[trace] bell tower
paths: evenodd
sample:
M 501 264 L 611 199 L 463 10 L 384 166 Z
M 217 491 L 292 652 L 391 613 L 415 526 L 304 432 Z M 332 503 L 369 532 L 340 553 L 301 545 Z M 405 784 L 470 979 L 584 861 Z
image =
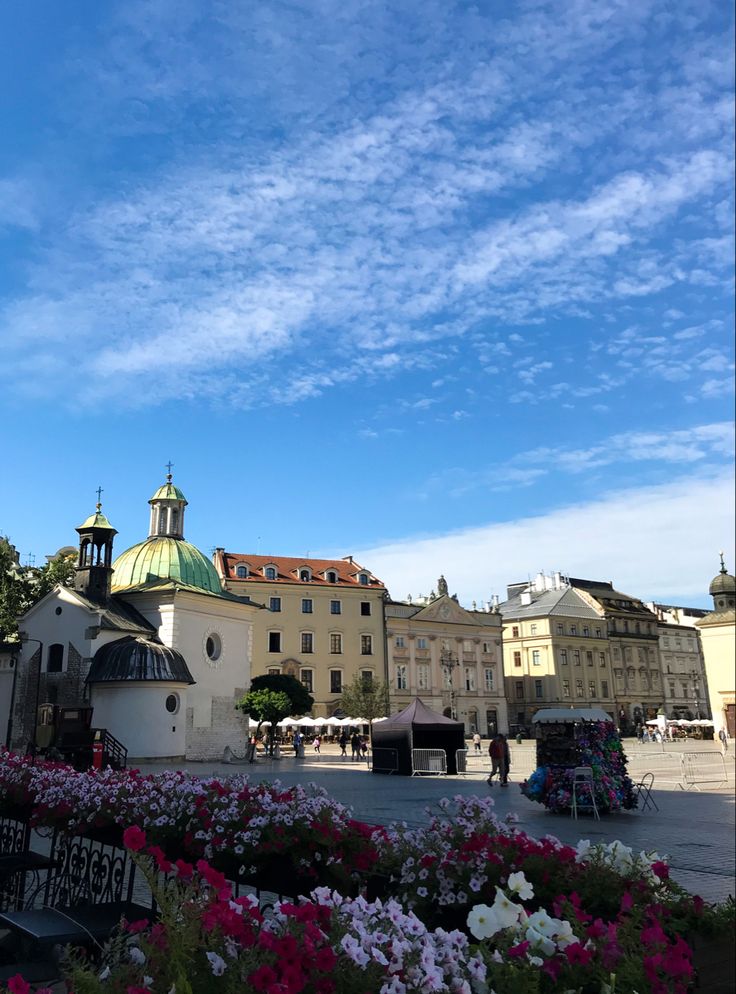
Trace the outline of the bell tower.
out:
M 173 465 L 170 461 L 166 467 L 168 471 L 165 484 L 158 489 L 149 501 L 151 508 L 149 538 L 166 537 L 177 539 L 183 539 L 183 527 L 184 509 L 188 503 L 181 490 L 173 484 L 171 470 Z
M 101 497 L 102 489 L 98 488 L 96 509 L 94 514 L 87 518 L 76 530 L 80 536 L 78 561 L 74 583 L 74 588 L 92 601 L 103 604 L 109 600 L 111 588 L 113 538 L 117 533 L 101 510 Z

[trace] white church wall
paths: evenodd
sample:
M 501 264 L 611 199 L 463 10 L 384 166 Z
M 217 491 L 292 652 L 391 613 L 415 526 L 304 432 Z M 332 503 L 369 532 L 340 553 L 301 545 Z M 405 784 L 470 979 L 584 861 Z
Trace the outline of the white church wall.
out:
M 186 685 L 170 683 L 117 683 L 95 684 L 92 691 L 92 703 L 94 707 L 94 723 L 96 727 L 106 728 L 127 748 L 129 759 L 184 758 L 185 751 L 187 699 L 188 689 Z M 177 697 L 176 712 L 167 710 L 167 699 Z

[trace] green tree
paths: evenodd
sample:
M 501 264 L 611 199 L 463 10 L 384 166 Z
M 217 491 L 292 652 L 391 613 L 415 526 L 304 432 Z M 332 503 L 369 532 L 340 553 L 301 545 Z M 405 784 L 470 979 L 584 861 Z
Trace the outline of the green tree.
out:
M 252 689 L 239 700 L 235 706 L 245 714 L 255 719 L 258 723 L 252 745 L 249 739 L 249 761 L 253 763 L 255 756 L 255 740 L 258 736 L 261 726 L 265 722 L 270 722 L 268 733 L 268 750 L 272 755 L 275 729 L 278 722 L 290 715 L 292 703 L 287 694 L 281 691 L 262 688 Z
M 57 584 L 71 586 L 75 570 L 75 558 L 73 554 L 59 557 L 50 561 L 40 569 L 20 565 L 16 550 L 7 537 L 0 536 L 0 641 L 18 641 L 18 619 Z
M 254 677 L 251 682 L 250 691 L 265 689 L 285 693 L 290 701 L 290 711 L 281 717 L 296 716 L 301 716 L 311 711 L 314 704 L 314 699 L 301 682 L 292 676 L 284 674 L 267 674 Z
M 373 681 L 364 681 L 361 675 L 356 675 L 351 683 L 343 689 L 341 699 L 341 707 L 349 716 L 365 718 L 368 722 L 372 722 L 375 718 L 388 716 L 390 708 L 389 697 L 389 689 L 386 684 Z

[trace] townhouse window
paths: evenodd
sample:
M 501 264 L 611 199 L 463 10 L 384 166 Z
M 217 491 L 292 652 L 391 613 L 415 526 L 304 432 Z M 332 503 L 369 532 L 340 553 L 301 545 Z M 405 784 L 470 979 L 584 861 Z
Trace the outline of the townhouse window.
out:
M 473 652 L 473 644 L 471 640 L 463 640 L 463 652 L 468 653 Z
M 338 579 L 338 574 L 334 571 L 328 571 L 326 574 L 326 578 L 328 582 L 333 583 L 337 583 Z
M 586 651 L 586 661 L 589 666 L 592 666 L 594 662 L 593 656 L 593 652 L 591 651 Z
M 266 579 L 273 580 L 277 579 L 277 573 L 275 567 L 266 567 L 264 574 Z
M 416 640 L 416 648 L 420 650 L 427 650 L 427 639 L 423 637 L 418 637 Z
M 485 667 L 484 670 L 484 687 L 486 691 L 492 692 L 494 689 L 494 673 L 492 667 Z
M 601 680 L 601 695 L 604 699 L 609 697 L 609 688 L 607 680 Z
M 599 664 L 602 668 L 606 666 L 606 659 L 605 652 L 600 652 L 599 655 Z
M 330 670 L 330 693 L 334 694 L 338 694 L 342 693 L 343 684 L 342 683 L 342 670 Z
M 301 602 L 301 609 L 302 613 L 307 614 L 313 614 L 313 600 L 308 598 L 303 598 Z
M 512 637 L 517 638 L 515 637 L 519 637 L 519 626 L 512 626 Z
M 343 649 L 342 646 L 342 633 L 330 633 L 330 654 L 342 654 Z
M 312 576 L 311 575 L 311 571 L 308 569 L 303 569 L 299 571 L 299 580 L 306 582 L 311 581 Z
M 578 666 L 581 665 L 581 655 L 579 650 L 573 650 L 573 659 L 574 665 Z
M 595 637 L 598 638 L 602 638 L 602 632 L 601 628 L 597 627 L 596 626 L 595 633 Z
M 583 636 L 585 637 L 589 637 L 589 635 L 590 631 L 588 626 L 583 626 Z
M 592 699 L 596 697 L 596 682 L 593 680 L 589 680 L 589 695 Z
M 417 681 L 418 689 L 423 690 L 429 689 L 429 666 L 426 664 L 419 664 L 417 667 Z
M 676 694 L 676 686 L 674 681 L 669 683 L 669 693 L 671 698 L 674 698 Z
M 271 676 L 276 676 L 281 674 L 281 671 L 279 667 L 272 667 L 268 669 L 268 675 Z
M 561 623 L 557 623 L 556 628 L 557 634 L 559 635 L 563 635 L 564 633 L 564 625 Z
M 364 690 L 370 690 L 373 685 L 373 672 L 371 671 L 365 670 L 361 672 L 361 680 L 362 686 Z
M 402 636 L 397 636 L 395 639 L 395 648 L 405 648 L 405 638 Z
M 397 690 L 407 690 L 407 669 L 406 665 L 398 665 L 396 668 L 396 686 Z
M 541 679 L 537 679 L 534 681 L 535 687 L 535 698 L 539 700 L 543 698 L 543 682 Z
M 559 652 L 560 664 L 564 666 L 568 665 L 568 653 L 567 649 L 560 649 Z
M 282 636 L 281 632 L 275 631 L 268 632 L 268 651 L 277 653 L 282 651 Z
M 63 671 L 64 647 L 60 642 L 49 645 L 48 650 L 46 671 L 49 673 L 59 673 Z
M 516 699 L 524 699 L 524 687 L 522 681 L 515 681 L 515 689 Z
M 483 642 L 482 645 L 482 651 L 484 654 L 488 654 L 492 652 L 492 650 L 491 643 L 487 642 Z
M 466 691 L 475 691 L 475 669 L 472 667 L 465 667 L 464 672 L 464 682 Z
M 360 612 L 361 616 L 371 616 L 371 603 L 369 602 L 362 601 L 360 607 Z
M 341 615 L 341 600 L 330 600 L 330 615 Z
M 282 608 L 282 604 L 281 597 L 271 597 L 269 601 L 269 609 L 273 612 L 277 613 L 281 612 Z
M 573 623 L 570 627 L 570 634 L 574 636 L 578 635 L 577 634 L 577 625 Z
M 532 635 L 536 635 L 537 633 L 537 624 L 533 623 L 530 626 L 530 634 Z
M 567 678 L 562 681 L 562 694 L 563 698 L 570 698 L 571 694 L 570 693 L 570 682 Z
M 358 576 L 358 582 L 362 585 L 369 585 L 369 578 L 368 574 L 364 573 L 360 573 Z
M 513 662 L 515 667 L 521 667 L 522 664 L 521 653 L 520 651 L 514 651 L 513 656 Z
M 532 663 L 535 667 L 541 665 L 541 654 L 540 650 L 532 650 Z
M 360 641 L 362 655 L 372 655 L 372 649 L 373 641 L 371 635 L 361 635 L 361 643 Z
M 576 696 L 581 698 L 584 697 L 584 688 L 583 681 L 579 678 L 576 682 Z
M 313 682 L 313 675 L 314 671 L 310 669 L 302 669 L 300 673 L 300 678 L 303 685 L 308 692 L 312 694 L 314 685 Z
M 236 569 L 236 576 L 239 578 L 247 578 L 247 567 L 240 565 Z
M 302 632 L 300 637 L 301 651 L 304 654 L 311 654 L 314 650 L 314 635 L 310 632 Z

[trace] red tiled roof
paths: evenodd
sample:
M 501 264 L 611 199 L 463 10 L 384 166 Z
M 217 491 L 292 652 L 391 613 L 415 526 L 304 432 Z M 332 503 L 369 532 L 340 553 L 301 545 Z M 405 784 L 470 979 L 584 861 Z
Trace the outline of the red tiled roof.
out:
M 239 579 L 236 574 L 237 567 L 242 564 L 248 568 L 248 581 L 269 583 L 280 582 L 308 582 L 314 585 L 323 585 L 331 587 L 342 585 L 348 585 L 352 587 L 383 588 L 384 584 L 367 569 L 355 561 L 348 559 L 321 559 L 241 554 L 223 552 L 219 554 L 225 573 L 225 580 Z M 269 580 L 263 575 L 264 567 L 273 566 L 277 568 L 277 580 Z M 312 581 L 299 581 L 299 569 L 308 568 L 312 574 Z M 366 585 L 358 584 L 357 577 L 359 573 L 367 573 L 370 582 Z M 338 576 L 337 583 L 326 580 L 324 574 L 333 570 Z

